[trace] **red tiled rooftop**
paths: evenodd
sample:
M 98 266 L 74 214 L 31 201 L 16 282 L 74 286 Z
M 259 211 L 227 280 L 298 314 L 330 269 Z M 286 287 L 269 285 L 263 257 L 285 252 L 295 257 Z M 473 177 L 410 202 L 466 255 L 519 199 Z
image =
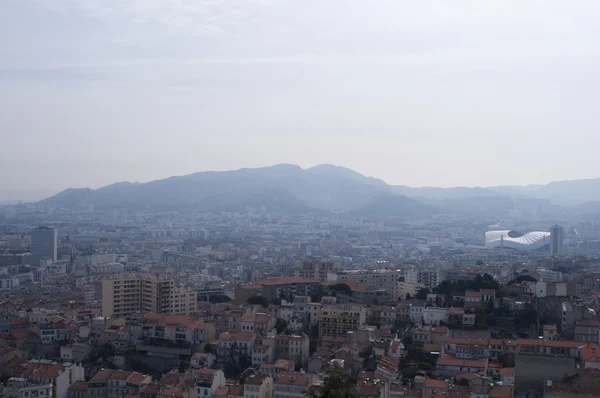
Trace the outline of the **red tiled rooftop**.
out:
M 127 383 L 131 383 L 137 385 L 139 385 L 143 383 L 147 378 L 148 377 L 140 373 L 135 372 L 127 379 Z
M 278 277 L 280 278 L 265 279 L 257 282 L 258 285 L 267 286 L 272 286 L 286 284 L 290 284 L 313 283 L 319 283 L 314 280 L 309 278 L 297 277 Z
M 69 388 L 70 390 L 81 391 L 86 391 L 88 388 L 88 383 L 87 383 L 84 381 L 75 381 Z
M 235 339 L 241 341 L 248 341 L 252 340 L 256 336 L 254 333 L 250 332 L 239 332 L 235 334 Z
M 536 346 L 546 347 L 563 348 L 577 348 L 586 344 L 582 342 L 570 341 L 553 340 L 531 339 L 518 339 L 517 341 L 519 345 Z
M 437 366 L 453 366 L 468 367 L 481 368 L 485 368 L 486 364 L 486 360 L 471 360 L 459 359 L 452 357 L 446 356 L 444 357 L 440 357 L 437 362 Z
M 286 372 L 281 374 L 280 374 L 275 382 L 276 385 L 284 385 L 305 386 L 309 386 L 312 382 L 311 378 L 307 373 L 293 372 Z
M 439 389 L 447 389 L 449 384 L 442 380 L 438 380 L 434 379 L 426 378 L 424 383 L 424 387 L 426 388 Z
M 497 371 L 503 376 L 506 377 L 514 377 L 515 375 L 515 368 L 502 368 Z
M 229 387 L 224 385 L 225 386 L 220 386 L 215 389 L 212 394 L 213 397 L 227 397 L 229 394 Z
M 192 359 L 198 360 L 203 358 L 207 358 L 211 356 L 211 354 L 202 352 L 197 352 L 193 354 L 191 358 Z
M 248 285 L 243 285 L 242 287 L 243 289 L 252 290 L 257 290 L 262 289 L 263 286 L 259 284 L 250 284 Z
M 513 396 L 513 387 L 511 386 L 502 386 L 496 385 L 490 392 L 489 397 L 492 398 L 512 398 Z
M 450 338 L 446 339 L 445 344 L 454 344 L 458 345 L 475 346 L 486 346 L 490 344 L 489 339 L 472 339 L 464 338 L 448 337 Z
M 242 385 L 235 385 L 229 387 L 229 391 L 228 396 L 244 397 L 244 386 Z
M 596 327 L 600 326 L 600 324 L 598 321 L 592 320 L 578 320 L 580 321 L 576 321 L 576 326 L 583 326 Z

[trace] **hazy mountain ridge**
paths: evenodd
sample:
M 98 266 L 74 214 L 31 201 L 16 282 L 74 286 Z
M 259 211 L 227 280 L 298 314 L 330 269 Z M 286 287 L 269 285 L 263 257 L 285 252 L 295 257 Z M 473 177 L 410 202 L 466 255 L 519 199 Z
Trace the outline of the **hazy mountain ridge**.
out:
M 388 192 L 389 188 L 383 181 L 364 176 L 351 170 L 329 165 L 305 170 L 295 165 L 282 164 L 269 167 L 219 172 L 203 172 L 157 180 L 146 183 L 128 184 L 124 183 L 114 184 L 96 190 L 86 189 L 68 189 L 39 203 L 69 208 L 76 208 L 91 204 L 98 208 L 130 207 L 168 209 L 190 207 L 212 211 L 236 211 L 243 210 L 247 207 L 265 207 L 271 211 L 301 213 L 327 211 L 343 212 L 366 205 L 372 197 L 382 192 Z
M 258 208 L 263 207 L 273 212 L 298 213 L 329 212 L 365 217 L 381 217 L 386 215 L 400 217 L 426 217 L 439 213 L 484 213 L 492 215 L 506 214 L 513 209 L 564 205 L 573 207 L 569 210 L 576 214 L 597 213 L 599 206 L 595 202 L 600 196 L 600 179 L 555 182 L 545 185 L 485 187 L 459 187 L 447 188 L 431 187 L 415 188 L 398 185 L 394 186 L 374 177 L 368 177 L 347 168 L 326 164 L 305 169 L 293 164 L 281 164 L 262 168 L 247 168 L 229 171 L 215 171 L 201 172 L 142 183 L 119 182 L 95 190 L 88 188 L 65 190 L 38 203 L 74 209 L 92 205 L 98 209 L 127 208 L 154 209 L 170 209 L 191 208 L 207 211 L 244 211 L 247 207 Z

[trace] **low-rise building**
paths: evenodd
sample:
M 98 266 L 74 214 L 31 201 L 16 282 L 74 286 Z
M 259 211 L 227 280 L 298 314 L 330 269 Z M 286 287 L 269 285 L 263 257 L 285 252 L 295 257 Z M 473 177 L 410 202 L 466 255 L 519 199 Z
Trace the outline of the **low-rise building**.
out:
M 444 377 L 452 377 L 461 372 L 470 372 L 477 373 L 484 372 L 487 366 L 487 359 L 472 360 L 468 359 L 460 359 L 448 356 L 442 356 L 438 359 L 437 364 L 436 373 Z
M 314 375 L 310 373 L 290 372 L 279 374 L 274 383 L 274 398 L 305 398 L 307 389 L 313 384 L 315 379 Z
M 441 323 L 448 323 L 448 317 L 447 312 L 449 311 L 445 308 L 433 307 L 427 307 L 422 311 L 423 318 L 423 322 L 428 325 L 438 325 Z
M 273 377 L 266 375 L 252 375 L 245 379 L 244 384 L 244 398 L 273 398 L 274 392 L 274 386 Z
M 52 396 L 59 398 L 67 398 L 68 390 L 70 385 L 79 380 L 84 380 L 84 368 L 78 364 L 69 362 L 59 363 L 47 360 L 30 360 L 29 362 L 22 364 L 16 372 L 18 377 L 24 379 L 38 383 L 48 384 L 52 384 Z
M 409 313 L 410 321 L 416 324 L 421 324 L 423 321 L 423 312 L 426 308 L 426 304 L 423 300 L 423 302 L 414 302 L 410 304 L 410 308 Z
M 31 381 L 23 378 L 12 377 L 8 379 L 4 387 L 0 385 L 0 394 L 2 397 L 13 398 L 40 398 L 53 397 L 53 387 L 52 383 Z
M 196 375 L 197 397 L 212 397 L 213 393 L 220 387 L 226 384 L 225 380 L 225 376 L 222 370 L 212 369 L 201 369 L 196 371 Z

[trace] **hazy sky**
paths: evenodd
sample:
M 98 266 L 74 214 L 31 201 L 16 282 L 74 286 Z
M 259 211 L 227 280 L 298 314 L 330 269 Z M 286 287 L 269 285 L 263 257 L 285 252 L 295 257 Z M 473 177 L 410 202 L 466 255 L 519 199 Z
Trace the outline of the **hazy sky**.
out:
M 6 0 L 0 1 L 0 199 L 36 199 L 70 187 L 98 187 L 120 180 L 145 181 L 190 172 L 293 163 L 306 167 L 325 162 L 342 165 L 397 185 L 428 186 L 522 184 L 600 176 L 600 5 L 599 1 L 529 0 L 413 0 Z

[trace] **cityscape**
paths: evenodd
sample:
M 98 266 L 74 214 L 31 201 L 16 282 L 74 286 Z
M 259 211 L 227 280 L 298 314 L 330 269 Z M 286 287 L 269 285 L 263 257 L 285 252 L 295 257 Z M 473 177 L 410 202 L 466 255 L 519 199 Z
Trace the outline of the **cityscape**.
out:
M 350 170 L 326 166 L 328 184 L 355 189 L 354 203 L 339 201 L 330 206 L 348 206 L 347 211 L 308 207 L 278 186 L 278 194 L 238 196 L 219 210 L 213 202 L 199 201 L 197 206 L 157 200 L 143 211 L 138 203 L 130 207 L 110 201 L 96 192 L 69 190 L 38 202 L 4 206 L 0 227 L 1 364 L 5 397 L 196 397 L 297 398 L 323 390 L 337 371 L 347 376 L 348 387 L 356 397 L 518 396 L 520 392 L 560 396 L 565 390 L 593 391 L 600 368 L 600 269 L 600 225 L 596 218 L 551 204 L 551 200 L 502 196 L 499 190 L 486 198 L 512 205 L 469 213 L 458 202 L 486 201 L 480 191 L 464 192 L 447 206 L 441 196 L 435 206 L 419 195 L 411 197 L 372 190 L 372 180 Z M 282 166 L 244 171 L 262 191 L 261 178 Z M 436 195 L 455 195 L 452 189 L 441 189 Z M 235 171 L 222 173 L 223 182 L 229 179 Z
M 0 0 L 0 398 L 600 398 L 600 120 L 597 109 L 600 99 L 600 1 L 437 0 Z

